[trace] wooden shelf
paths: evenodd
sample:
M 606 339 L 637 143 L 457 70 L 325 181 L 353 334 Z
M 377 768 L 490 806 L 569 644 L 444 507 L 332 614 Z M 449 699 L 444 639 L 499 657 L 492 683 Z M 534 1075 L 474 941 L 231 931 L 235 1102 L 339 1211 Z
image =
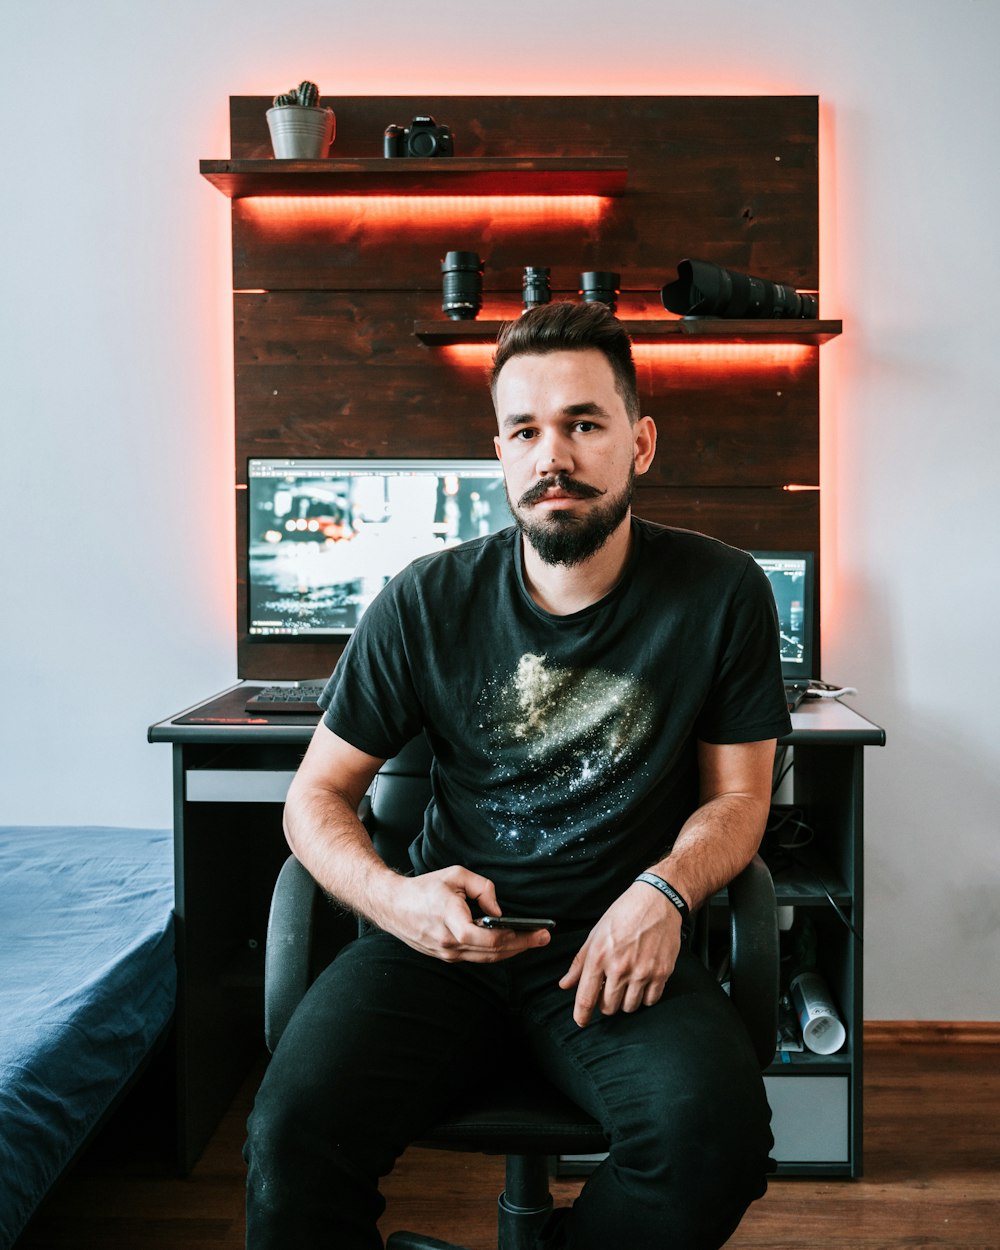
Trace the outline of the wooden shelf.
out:
M 247 196 L 330 196 L 359 194 L 414 195 L 560 195 L 623 196 L 628 171 L 623 157 L 566 158 L 552 157 L 471 159 L 446 157 L 429 159 L 405 158 L 377 158 L 302 160 L 267 159 L 201 160 L 200 173 L 227 197 L 235 199 Z
M 838 320 L 734 320 L 705 318 L 672 320 L 660 319 L 623 320 L 622 324 L 635 342 L 648 344 L 690 342 L 699 343 L 794 344 L 819 346 L 842 333 L 842 322 Z M 415 321 L 413 333 L 421 341 L 433 347 L 495 340 L 503 321 Z

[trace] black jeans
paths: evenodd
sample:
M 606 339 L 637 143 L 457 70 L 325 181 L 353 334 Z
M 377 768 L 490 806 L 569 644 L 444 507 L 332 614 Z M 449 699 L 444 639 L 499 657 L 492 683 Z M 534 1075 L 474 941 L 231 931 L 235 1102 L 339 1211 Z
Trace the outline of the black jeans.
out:
M 762 1080 L 742 1024 L 730 1001 L 695 957 L 685 950 L 658 1005 L 595 1020 L 582 1030 L 572 1020 L 573 994 L 556 986 L 586 934 L 563 931 L 548 945 L 496 965 L 448 964 L 418 953 L 383 932 L 372 933 L 349 945 L 317 980 L 296 1011 L 266 1071 L 248 1126 L 247 1250 L 379 1250 L 383 1243 L 375 1225 L 385 1206 L 377 1187 L 408 1143 L 422 1135 L 470 1082 L 481 1081 L 511 1058 L 511 1047 L 528 1047 L 555 1082 L 602 1123 L 612 1142 L 609 1157 L 586 1182 L 567 1225 L 571 1250 L 713 1250 L 727 1241 L 749 1204 L 764 1193 L 772 1140 Z

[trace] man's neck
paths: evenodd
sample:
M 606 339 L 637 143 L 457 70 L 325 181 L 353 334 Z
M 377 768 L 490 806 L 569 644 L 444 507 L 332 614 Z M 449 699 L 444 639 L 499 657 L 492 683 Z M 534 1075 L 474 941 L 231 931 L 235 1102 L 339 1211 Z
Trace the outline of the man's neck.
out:
M 630 512 L 620 525 L 595 554 L 581 563 L 570 566 L 544 563 L 528 540 L 522 536 L 523 566 L 526 588 L 538 606 L 555 616 L 565 616 L 583 610 L 602 599 L 614 589 L 625 571 L 632 543 L 631 518 Z

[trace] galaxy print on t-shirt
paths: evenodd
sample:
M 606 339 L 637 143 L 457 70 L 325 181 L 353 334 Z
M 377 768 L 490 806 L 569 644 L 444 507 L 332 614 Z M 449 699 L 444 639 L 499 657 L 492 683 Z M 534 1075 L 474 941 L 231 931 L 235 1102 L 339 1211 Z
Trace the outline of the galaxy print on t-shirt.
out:
M 582 846 L 582 830 L 605 823 L 610 837 L 617 819 L 633 804 L 653 725 L 651 698 L 637 678 L 598 670 L 551 665 L 545 655 L 522 654 L 514 673 L 490 679 L 479 698 L 480 728 L 484 731 L 494 767 L 492 782 L 476 804 L 494 827 L 496 839 L 506 851 L 519 851 L 527 857 L 558 852 L 571 855 Z

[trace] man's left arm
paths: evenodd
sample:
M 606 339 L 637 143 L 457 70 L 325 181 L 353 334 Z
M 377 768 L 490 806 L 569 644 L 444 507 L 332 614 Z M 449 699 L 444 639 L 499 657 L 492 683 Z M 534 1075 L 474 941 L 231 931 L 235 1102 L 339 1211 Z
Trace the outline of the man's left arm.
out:
M 699 742 L 700 803 L 679 833 L 667 857 L 647 869 L 678 891 L 692 912 L 746 867 L 759 847 L 769 811 L 775 739 L 730 745 Z M 681 945 L 681 912 L 660 890 L 643 881 L 634 882 L 604 914 L 590 933 L 559 985 L 567 990 L 576 987 L 574 1019 L 583 1028 L 595 1009 L 608 1016 L 620 1010 L 629 1012 L 658 1001 L 673 970 Z

